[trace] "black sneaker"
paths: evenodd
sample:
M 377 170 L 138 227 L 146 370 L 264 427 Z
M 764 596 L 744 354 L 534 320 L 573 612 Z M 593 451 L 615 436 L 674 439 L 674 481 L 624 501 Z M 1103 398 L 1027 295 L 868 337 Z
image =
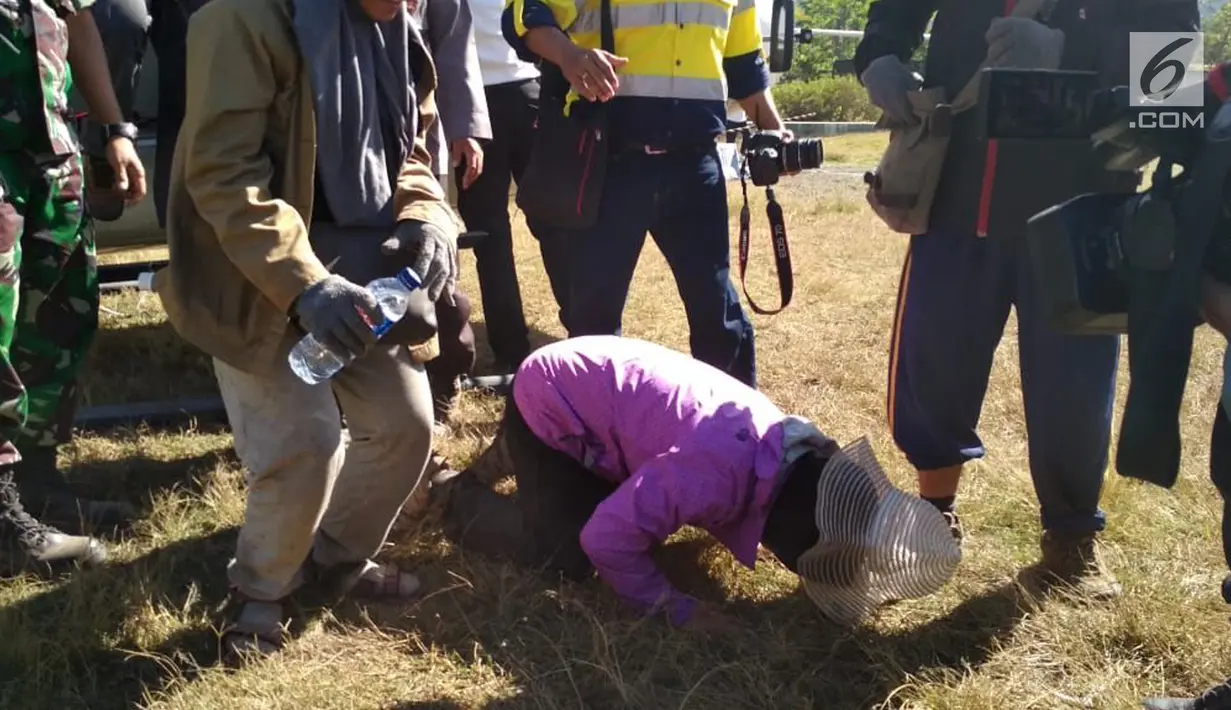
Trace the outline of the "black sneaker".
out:
M 942 514 L 948 524 L 951 533 L 953 537 L 959 544 L 963 541 L 964 535 L 964 529 L 960 520 L 956 513 L 952 512 L 943 512 Z
M 1231 710 L 1231 678 L 1221 684 L 1211 687 L 1195 698 L 1156 698 L 1143 701 L 1143 707 L 1147 710 Z
M 11 471 L 0 472 L 0 538 L 13 545 L 28 561 L 49 564 L 64 562 L 79 562 L 85 564 L 99 564 L 106 560 L 106 550 L 100 542 L 90 537 L 67 535 L 53 527 L 42 523 L 24 510 Z

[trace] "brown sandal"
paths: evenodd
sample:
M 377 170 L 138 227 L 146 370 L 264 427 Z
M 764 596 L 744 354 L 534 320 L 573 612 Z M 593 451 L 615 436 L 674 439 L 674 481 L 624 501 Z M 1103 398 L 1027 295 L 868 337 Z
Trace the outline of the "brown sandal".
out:
M 318 578 L 322 584 L 338 597 L 347 596 L 360 599 L 375 600 L 407 599 L 415 597 L 421 589 L 421 584 L 416 575 L 401 570 L 394 564 L 379 564 L 370 560 L 352 565 L 340 565 L 328 570 L 323 570 Z
M 228 604 L 231 608 L 229 612 L 229 620 L 224 627 L 220 639 L 222 650 L 222 660 L 226 665 L 237 666 L 247 658 L 270 656 L 282 650 L 289 637 L 286 624 L 286 609 L 283 601 L 262 601 L 248 598 L 234 591 Z

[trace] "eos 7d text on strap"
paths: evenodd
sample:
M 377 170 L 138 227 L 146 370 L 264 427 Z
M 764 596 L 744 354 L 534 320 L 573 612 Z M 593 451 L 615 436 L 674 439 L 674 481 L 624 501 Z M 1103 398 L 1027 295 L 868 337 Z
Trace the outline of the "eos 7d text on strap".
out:
M 773 310 L 767 310 L 760 307 L 749 294 L 746 287 L 746 273 L 750 252 L 750 210 L 748 201 L 747 178 L 748 171 L 746 160 L 740 171 L 740 178 L 743 201 L 740 216 L 738 255 L 741 287 L 751 309 L 759 315 L 774 315 L 784 310 L 790 303 L 793 293 L 793 275 L 786 228 L 782 208 L 776 200 L 773 188 L 766 185 L 766 212 L 770 227 L 780 291 L 780 306 Z

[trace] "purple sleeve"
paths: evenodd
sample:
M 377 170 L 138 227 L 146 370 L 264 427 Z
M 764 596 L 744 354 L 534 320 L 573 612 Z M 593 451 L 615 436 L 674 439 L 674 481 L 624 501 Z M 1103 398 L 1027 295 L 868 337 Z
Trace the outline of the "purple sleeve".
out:
M 684 461 L 679 453 L 662 455 L 645 464 L 612 495 L 599 506 L 581 533 L 581 544 L 602 579 L 629 605 L 648 613 L 664 611 L 672 624 L 678 626 L 688 622 L 697 600 L 673 588 L 651 558 L 651 551 L 683 525 L 724 518 L 730 496 L 723 485 L 716 485 L 711 476 L 699 482 L 696 472 L 684 470 Z M 688 485 L 689 478 L 702 485 Z

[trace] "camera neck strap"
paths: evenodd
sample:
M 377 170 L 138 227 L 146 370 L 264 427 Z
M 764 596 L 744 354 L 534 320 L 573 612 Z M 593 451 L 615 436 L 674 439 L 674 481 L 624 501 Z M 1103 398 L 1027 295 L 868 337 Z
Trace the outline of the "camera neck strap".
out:
M 767 206 L 766 211 L 770 227 L 780 293 L 780 306 L 773 310 L 767 310 L 760 307 L 749 294 L 746 285 L 746 272 L 749 260 L 751 223 L 747 184 L 745 170 L 741 170 L 740 175 L 743 203 L 740 213 L 740 222 L 738 247 L 739 271 L 741 287 L 751 309 L 759 315 L 774 315 L 784 310 L 790 303 L 793 293 L 793 276 L 786 227 L 782 210 L 771 187 L 766 187 Z

